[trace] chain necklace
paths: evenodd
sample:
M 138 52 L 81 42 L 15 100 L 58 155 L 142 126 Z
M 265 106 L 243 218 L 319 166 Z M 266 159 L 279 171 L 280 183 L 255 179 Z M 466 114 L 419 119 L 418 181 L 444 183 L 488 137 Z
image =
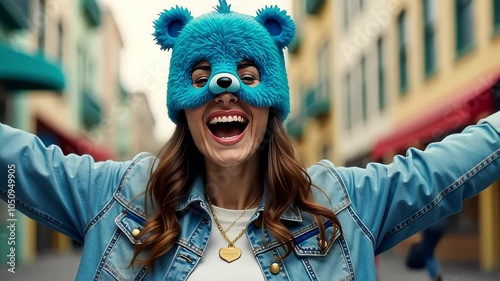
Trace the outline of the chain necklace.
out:
M 219 254 L 220 258 L 224 260 L 229 263 L 230 263 L 240 258 L 242 251 L 238 248 L 234 246 L 235 242 L 242 237 L 246 230 L 246 227 L 242 229 L 240 233 L 232 240 L 228 237 L 226 232 L 236 223 L 251 206 L 256 200 L 258 196 L 247 206 L 239 217 L 229 226 L 227 230 L 224 230 L 217 217 L 213 209 L 212 205 L 213 205 L 209 197 L 207 196 L 208 201 L 210 210 L 216 224 L 224 239 L 228 242 L 228 246 L 219 250 Z

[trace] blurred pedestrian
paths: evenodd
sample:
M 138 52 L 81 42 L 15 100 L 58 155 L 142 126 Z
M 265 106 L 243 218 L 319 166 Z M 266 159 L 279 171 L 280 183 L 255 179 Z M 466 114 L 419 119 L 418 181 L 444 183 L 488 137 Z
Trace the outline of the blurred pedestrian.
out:
M 406 266 L 411 269 L 426 269 L 431 281 L 441 281 L 442 279 L 439 260 L 435 257 L 435 250 L 439 242 L 445 233 L 447 226 L 447 217 L 438 221 L 429 227 L 422 231 L 422 237 L 420 242 L 411 245 L 410 249 L 406 258 Z

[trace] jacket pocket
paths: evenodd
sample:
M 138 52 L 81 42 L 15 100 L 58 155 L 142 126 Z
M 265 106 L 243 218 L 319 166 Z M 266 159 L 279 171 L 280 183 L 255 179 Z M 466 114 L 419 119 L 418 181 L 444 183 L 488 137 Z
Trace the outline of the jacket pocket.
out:
M 142 231 L 144 220 L 129 211 L 125 210 L 116 217 L 115 222 L 117 228 L 107 248 L 109 254 L 104 262 L 104 270 L 116 280 L 122 281 L 137 280 L 142 280 L 147 272 L 147 267 L 139 265 L 129 266 L 134 252 L 134 245 L 141 243 L 141 240 L 134 238 Z M 144 255 L 139 255 L 139 260 Z
M 327 241 L 320 240 L 319 230 L 317 227 L 295 238 L 296 244 L 294 250 L 299 257 L 304 256 L 325 256 L 330 252 L 331 247 L 329 239 L 333 236 L 334 228 L 331 222 L 326 222 L 325 227 L 326 237 Z M 337 240 L 341 233 L 336 232 L 333 243 Z M 326 247 L 326 251 L 322 253 L 321 250 L 321 245 L 323 245 Z
M 354 280 L 352 272 L 352 267 L 351 258 L 344 239 L 340 235 L 340 233 L 336 232 L 333 242 L 327 241 L 322 241 L 319 237 L 319 231 L 317 227 L 307 232 L 296 237 L 296 245 L 294 248 L 295 255 L 291 255 L 289 258 L 285 259 L 286 266 L 290 276 L 300 276 L 300 280 Z M 332 237 L 334 229 L 333 226 L 326 224 L 326 235 L 327 239 Z M 321 252 L 321 246 L 323 243 L 326 247 L 325 252 Z

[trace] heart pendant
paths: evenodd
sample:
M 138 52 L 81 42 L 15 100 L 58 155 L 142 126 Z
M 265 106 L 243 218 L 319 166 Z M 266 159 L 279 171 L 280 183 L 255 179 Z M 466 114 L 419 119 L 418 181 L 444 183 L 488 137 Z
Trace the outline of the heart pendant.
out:
M 240 249 L 233 246 L 234 247 L 231 247 L 221 248 L 219 252 L 220 257 L 227 262 L 230 263 L 240 258 L 241 256 L 242 251 Z

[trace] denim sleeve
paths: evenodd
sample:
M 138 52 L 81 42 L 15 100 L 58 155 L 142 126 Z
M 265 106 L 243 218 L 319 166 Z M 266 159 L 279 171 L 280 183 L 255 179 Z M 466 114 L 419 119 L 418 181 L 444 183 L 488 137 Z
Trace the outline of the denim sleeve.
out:
M 410 148 L 405 156 L 395 156 L 392 164 L 386 165 L 371 163 L 365 169 L 357 168 L 337 168 L 345 182 L 355 212 L 363 226 L 370 230 L 376 253 L 380 253 L 394 246 L 403 240 L 430 225 L 441 218 L 461 211 L 463 200 L 476 195 L 500 178 L 500 111 L 476 124 L 468 127 L 461 133 L 448 136 L 442 141 L 428 145 L 425 151 Z
M 83 242 L 85 227 L 89 222 L 112 197 L 113 191 L 117 186 L 126 166 L 126 162 L 121 163 L 112 161 L 100 162 L 95 162 L 91 156 L 84 156 L 72 155 L 64 156 L 59 147 L 55 146 L 46 147 L 35 135 L 0 124 L 0 198 L 11 204 L 15 199 L 15 208 L 31 218 L 44 224 L 78 241 Z

